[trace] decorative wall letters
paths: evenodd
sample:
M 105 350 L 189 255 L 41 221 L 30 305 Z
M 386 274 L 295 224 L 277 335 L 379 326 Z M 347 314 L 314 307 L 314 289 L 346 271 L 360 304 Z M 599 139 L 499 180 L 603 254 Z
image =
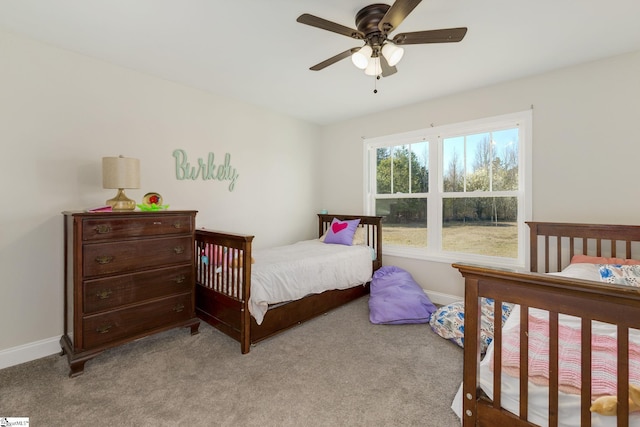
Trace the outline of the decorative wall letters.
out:
M 228 191 L 233 191 L 236 183 L 239 176 L 236 169 L 230 165 L 230 154 L 226 152 L 224 163 L 216 165 L 214 162 L 214 153 L 210 152 L 206 161 L 202 158 L 198 158 L 197 162 L 197 166 L 192 166 L 188 161 L 186 152 L 181 149 L 177 149 L 172 153 L 175 160 L 176 180 L 185 180 L 189 179 L 194 180 L 198 179 L 199 177 L 203 180 L 210 180 L 229 181 Z

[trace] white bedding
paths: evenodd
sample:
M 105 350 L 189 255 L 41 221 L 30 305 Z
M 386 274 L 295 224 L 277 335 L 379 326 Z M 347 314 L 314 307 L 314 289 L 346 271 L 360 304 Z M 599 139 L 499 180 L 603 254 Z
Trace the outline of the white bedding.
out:
M 350 246 L 324 243 L 317 239 L 298 242 L 291 245 L 253 251 L 254 264 L 252 265 L 251 284 L 251 292 L 249 304 L 250 312 L 258 324 L 262 323 L 269 304 L 273 304 L 300 299 L 310 294 L 316 294 L 332 289 L 345 289 L 368 282 L 372 276 L 372 262 L 371 247 L 364 245 L 356 245 Z
M 537 385 L 529 381 L 528 386 L 529 396 L 528 405 L 529 421 L 541 426 L 548 426 L 548 387 L 541 385 Z M 570 394 L 559 391 L 559 427 L 580 427 L 580 396 L 576 394 Z M 501 396 L 502 407 L 515 414 L 519 414 L 519 379 L 509 375 L 503 372 L 501 384 L 502 389 Z M 561 272 L 552 274 L 588 280 L 599 280 L 598 266 L 592 264 L 572 264 Z M 493 399 L 493 373 L 489 366 L 492 362 L 493 345 L 490 345 L 486 354 L 480 365 L 480 386 L 489 398 Z M 592 414 L 592 427 L 614 427 L 618 424 L 615 416 L 604 416 L 597 414 Z M 503 332 L 513 328 L 519 329 L 520 311 L 519 306 L 514 306 L 512 313 L 504 325 Z M 592 334 L 615 335 L 615 326 L 594 321 L 592 329 Z M 452 403 L 452 408 L 458 416 L 462 418 L 462 384 Z M 569 326 L 580 329 L 580 319 L 570 316 L 560 315 L 559 324 Z M 632 413 L 629 419 L 629 426 L 640 426 L 640 413 Z M 630 330 L 630 343 L 640 343 L 640 332 L 636 330 Z M 539 317 L 546 317 L 546 311 L 531 309 L 530 314 Z

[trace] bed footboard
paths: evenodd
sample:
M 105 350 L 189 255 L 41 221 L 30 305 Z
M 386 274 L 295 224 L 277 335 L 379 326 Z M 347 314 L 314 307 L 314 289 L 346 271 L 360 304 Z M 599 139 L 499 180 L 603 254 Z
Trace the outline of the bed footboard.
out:
M 195 234 L 197 260 L 196 271 L 196 314 L 208 323 L 237 340 L 241 343 L 241 350 L 243 354 L 249 352 L 251 342 L 250 331 L 251 320 L 248 304 L 250 293 L 251 261 L 251 253 L 253 236 L 228 233 L 211 230 L 199 229 Z

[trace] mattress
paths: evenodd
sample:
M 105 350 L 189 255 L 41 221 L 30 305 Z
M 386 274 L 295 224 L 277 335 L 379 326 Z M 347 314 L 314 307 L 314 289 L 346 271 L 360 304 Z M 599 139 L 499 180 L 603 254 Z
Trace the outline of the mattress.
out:
M 249 303 L 250 312 L 258 324 L 261 324 L 269 305 L 300 299 L 310 294 L 316 294 L 335 289 L 345 289 L 370 282 L 372 275 L 372 249 L 365 245 L 356 245 L 350 246 L 324 243 L 317 239 L 298 242 L 290 245 L 253 251 L 254 262 L 251 275 L 251 293 Z

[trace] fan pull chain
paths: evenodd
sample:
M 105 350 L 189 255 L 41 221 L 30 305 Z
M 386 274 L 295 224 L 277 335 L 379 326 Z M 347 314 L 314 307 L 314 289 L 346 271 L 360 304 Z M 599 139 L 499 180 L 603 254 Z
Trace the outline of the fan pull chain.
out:
M 374 74 L 374 89 L 373 93 L 376 94 L 377 94 L 377 82 L 380 78 L 380 74 Z M 374 58 L 374 61 L 379 62 L 379 57 L 375 57 L 377 58 Z

